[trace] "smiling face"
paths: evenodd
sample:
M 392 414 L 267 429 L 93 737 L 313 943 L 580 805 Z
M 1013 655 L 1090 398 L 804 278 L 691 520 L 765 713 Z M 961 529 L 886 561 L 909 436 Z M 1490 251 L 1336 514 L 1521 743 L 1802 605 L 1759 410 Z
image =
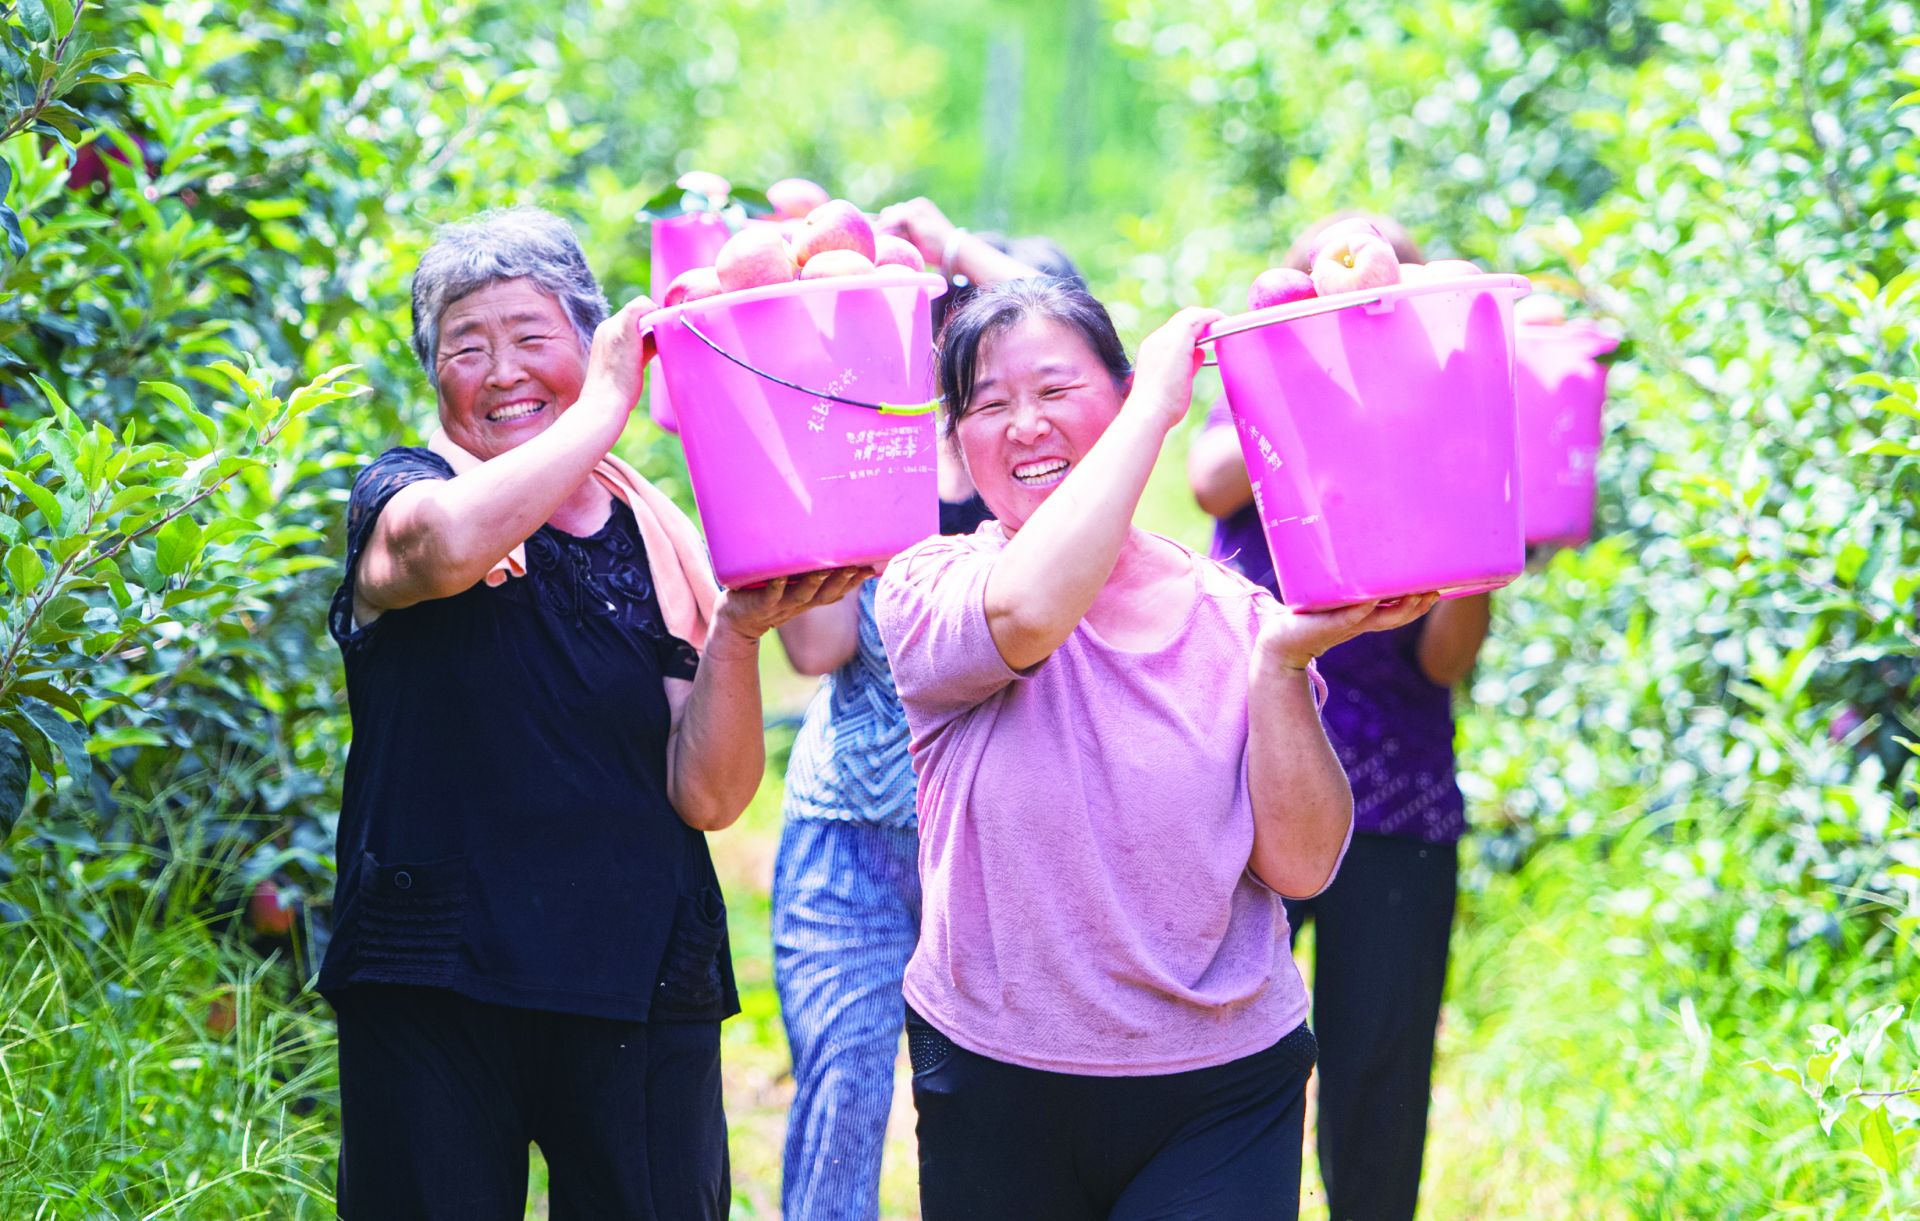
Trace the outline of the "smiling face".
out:
M 483 460 L 498 456 L 544 430 L 578 397 L 586 376 L 587 354 L 559 301 L 527 279 L 497 282 L 452 302 L 441 314 L 436 367 L 441 422 L 452 441 Z
M 1010 534 L 1018 530 L 1091 448 L 1116 416 L 1124 400 L 1125 385 L 1116 383 L 1087 340 L 1075 327 L 1048 318 L 1030 315 L 981 343 L 973 392 L 954 430 L 964 461 L 984 501 Z

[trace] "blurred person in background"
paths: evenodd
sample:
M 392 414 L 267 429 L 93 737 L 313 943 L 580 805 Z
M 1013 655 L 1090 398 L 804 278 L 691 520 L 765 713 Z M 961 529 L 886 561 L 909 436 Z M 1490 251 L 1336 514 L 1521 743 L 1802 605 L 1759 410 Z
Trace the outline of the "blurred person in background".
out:
M 1426 617 L 1391 631 L 1360 635 L 1325 652 L 1318 661 L 1330 692 L 1323 715 L 1328 736 L 1347 773 L 1354 800 L 1354 836 L 1338 878 L 1319 896 L 1286 902 L 1295 935 L 1310 922 L 1314 928 L 1313 1023 L 1320 1049 L 1316 1123 L 1318 1157 L 1333 1221 L 1409 1221 L 1415 1211 L 1425 1142 L 1435 1037 L 1444 988 L 1458 880 L 1458 841 L 1465 830 L 1465 803 L 1455 777 L 1453 691 L 1469 677 L 1489 627 L 1490 598 L 1483 594 L 1440 602 Z M 1217 520 L 1211 554 L 1273 594 L 1281 595 L 1231 414 L 1222 398 L 1189 452 L 1189 481 L 1200 506 Z M 1364 213 L 1346 212 L 1327 217 L 1308 228 L 1288 250 L 1282 265 L 1308 272 L 1317 238 L 1331 225 Z M 1421 253 L 1403 228 L 1386 217 L 1364 216 L 1389 240 L 1402 263 L 1421 262 Z
M 786 1216 L 814 1221 L 867 1221 L 878 1216 L 882 1154 L 904 1017 L 901 981 L 919 934 L 920 910 L 914 776 L 907 747 L 909 733 L 873 613 L 875 582 L 868 580 L 854 597 L 809 611 L 780 626 L 779 637 L 795 670 L 825 678 L 805 712 L 786 773 L 784 820 L 772 892 L 775 976 L 796 1082 L 783 1159 L 782 1204 Z M 1085 286 L 1077 269 L 1058 246 L 1046 238 L 999 239 L 960 231 L 926 198 L 885 209 L 880 227 L 914 242 L 928 262 L 948 276 L 951 289 L 935 306 L 1007 279 L 1051 274 Z M 945 436 L 938 450 L 941 534 L 969 534 L 990 516 Z

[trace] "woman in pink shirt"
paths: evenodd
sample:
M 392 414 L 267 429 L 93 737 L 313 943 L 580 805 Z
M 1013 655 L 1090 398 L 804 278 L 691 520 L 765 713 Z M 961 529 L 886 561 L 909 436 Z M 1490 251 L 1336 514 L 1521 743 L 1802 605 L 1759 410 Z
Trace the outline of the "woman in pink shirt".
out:
M 1029 278 L 983 292 L 949 320 L 940 355 L 942 402 L 971 475 L 996 519 L 969 536 L 928 540 L 895 558 L 880 583 L 876 613 L 908 719 L 919 786 L 922 935 L 906 976 L 924 1217 L 1224 1218 L 1297 1214 L 1304 1085 L 1315 1055 L 1304 988 L 1290 957 L 1282 896 L 1312 896 L 1330 881 L 1349 837 L 1352 805 L 1345 776 L 1320 725 L 1314 657 L 1341 641 L 1416 619 L 1433 598 L 1298 615 L 1226 568 L 1130 522 L 1167 432 L 1186 417 L 1207 311 L 1184 310 L 1144 342 L 1135 371 L 1100 303 L 1064 281 Z

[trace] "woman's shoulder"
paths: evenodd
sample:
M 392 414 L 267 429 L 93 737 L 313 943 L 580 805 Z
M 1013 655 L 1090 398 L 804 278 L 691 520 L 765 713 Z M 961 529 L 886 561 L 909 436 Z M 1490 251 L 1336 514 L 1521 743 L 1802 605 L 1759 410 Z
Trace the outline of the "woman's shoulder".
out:
M 384 451 L 361 468 L 355 479 L 352 494 L 353 499 L 360 502 L 375 501 L 382 503 L 402 486 L 423 479 L 451 479 L 455 473 L 446 459 L 426 448 L 413 446 L 395 446 Z
M 996 554 L 1006 546 L 1006 539 L 997 521 L 989 520 L 972 533 L 953 535 L 934 535 L 908 547 L 889 560 L 879 579 L 882 592 L 889 586 L 920 579 L 928 572 L 976 556 Z

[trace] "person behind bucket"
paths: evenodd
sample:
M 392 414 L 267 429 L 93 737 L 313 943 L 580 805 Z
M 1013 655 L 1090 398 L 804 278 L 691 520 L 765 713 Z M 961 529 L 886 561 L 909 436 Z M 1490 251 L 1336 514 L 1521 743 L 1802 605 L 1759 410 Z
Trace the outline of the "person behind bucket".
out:
M 1133 370 L 1104 307 L 1083 290 L 1056 280 L 1016 280 L 982 292 L 950 318 L 939 353 L 941 399 L 972 477 L 997 518 L 970 536 L 925 541 L 891 560 L 880 580 L 875 612 L 909 724 L 918 783 L 922 933 L 905 978 L 924 1217 L 1290 1217 L 1297 1213 L 1305 1082 L 1315 1054 L 1304 989 L 1287 949 L 1281 894 L 1312 896 L 1331 878 L 1345 849 L 1351 808 L 1344 775 L 1319 725 L 1314 656 L 1354 634 L 1402 625 L 1431 607 L 1432 596 L 1298 615 L 1224 567 L 1130 523 L 1166 434 L 1184 418 L 1200 358 L 1195 339 L 1217 312 L 1185 309 L 1146 340 Z
M 1425 1139 L 1433 1053 L 1457 889 L 1458 840 L 1464 830 L 1464 801 L 1455 779 L 1451 690 L 1469 675 L 1489 626 L 1490 599 L 1480 595 L 1443 602 L 1421 621 L 1338 645 L 1319 659 L 1332 692 L 1324 712 L 1327 733 L 1348 773 L 1355 801 L 1355 835 L 1338 879 L 1315 899 L 1288 902 L 1289 920 L 1296 931 L 1311 919 L 1317 927 L 1312 1010 L 1321 1053 L 1316 1127 L 1319 1161 L 1333 1221 L 1405 1221 L 1414 1215 Z M 1269 591 L 1279 593 L 1235 429 L 1223 400 L 1188 454 L 1190 483 L 1201 507 L 1217 518 L 1212 554 Z M 1402 262 L 1418 262 L 1421 255 L 1403 229 L 1384 217 L 1368 217 L 1389 238 Z M 1345 212 L 1314 225 L 1289 250 L 1284 264 L 1306 271 L 1315 238 Z
M 908 730 L 873 616 L 875 581 L 868 580 L 855 597 L 796 616 L 778 630 L 789 659 L 801 673 L 827 676 L 808 707 L 791 754 L 772 897 L 775 978 L 796 1081 L 784 1152 L 782 1203 L 785 1216 L 821 1221 L 876 1218 L 883 1147 L 903 1018 L 901 979 L 918 936 L 921 900 L 916 864 L 915 785 L 907 748 Z M 939 448 L 941 534 L 968 534 L 989 516 L 946 437 Z M 1078 271 L 1059 248 L 1043 237 L 1015 243 L 1045 261 L 970 265 L 975 286 L 1002 271 L 1063 276 L 1084 287 Z M 998 238 L 981 239 L 998 251 Z
M 737 1011 L 720 893 L 703 833 L 736 820 L 763 774 L 758 638 L 803 609 L 836 600 L 869 574 L 863 569 L 808 574 L 751 592 L 718 592 L 695 530 L 673 504 L 610 453 L 640 395 L 643 355 L 635 321 L 653 306 L 642 297 L 612 317 L 571 230 L 547 212 L 517 208 L 441 229 L 413 276 L 414 349 L 437 393 L 439 425 L 425 448 L 390 448 L 361 471 L 349 496 L 346 567 L 328 621 L 343 653 L 353 728 L 339 826 L 336 925 L 318 983 L 337 1011 L 341 1108 L 340 1213 L 347 1218 L 518 1216 L 524 1208 L 530 1141 L 544 1150 L 555 1217 L 722 1218 L 730 1197 L 719 1069 L 719 1021 Z

